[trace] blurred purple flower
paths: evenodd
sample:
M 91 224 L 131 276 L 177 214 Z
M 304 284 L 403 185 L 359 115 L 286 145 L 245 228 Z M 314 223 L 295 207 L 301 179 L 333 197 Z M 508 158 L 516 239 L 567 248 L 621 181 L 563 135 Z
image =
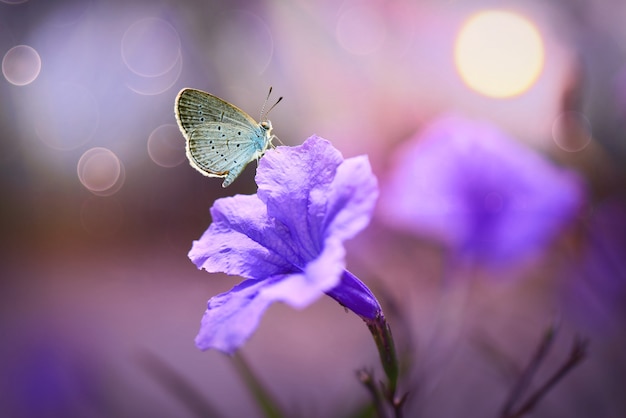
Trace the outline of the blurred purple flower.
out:
M 265 309 L 274 301 L 284 302 L 295 308 L 304 308 L 326 293 L 364 319 L 375 319 L 381 312 L 380 306 L 368 288 L 345 269 L 343 241 L 353 237 L 369 223 L 378 194 L 378 186 L 366 156 L 345 159 L 328 141 L 312 135 L 301 147 L 281 147 L 268 151 L 260 161 L 256 177 L 258 192 L 254 195 L 241 195 L 218 199 L 211 209 L 213 222 L 200 239 L 193 244 L 189 257 L 198 267 L 210 272 L 220 272 L 242 276 L 247 279 L 229 291 L 210 298 L 195 344 L 201 349 L 214 348 L 232 354 L 255 330 Z
M 442 241 L 457 254 L 494 265 L 518 261 L 535 252 L 544 249 L 562 228 L 576 216 L 584 195 L 581 182 L 575 174 L 555 166 L 542 156 L 516 142 L 489 125 L 450 116 L 437 121 L 398 150 L 393 170 L 382 191 L 380 216 L 389 224 L 422 236 L 429 236 Z

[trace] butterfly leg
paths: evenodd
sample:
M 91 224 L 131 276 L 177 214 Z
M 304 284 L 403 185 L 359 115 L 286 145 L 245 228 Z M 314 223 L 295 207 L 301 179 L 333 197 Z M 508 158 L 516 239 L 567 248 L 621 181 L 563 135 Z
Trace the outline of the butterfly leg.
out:
M 281 144 L 279 145 L 285 145 L 280 139 L 277 135 L 272 134 L 269 140 L 269 143 L 272 148 L 276 148 L 276 144 L 275 146 L 272 141 L 275 139 Z

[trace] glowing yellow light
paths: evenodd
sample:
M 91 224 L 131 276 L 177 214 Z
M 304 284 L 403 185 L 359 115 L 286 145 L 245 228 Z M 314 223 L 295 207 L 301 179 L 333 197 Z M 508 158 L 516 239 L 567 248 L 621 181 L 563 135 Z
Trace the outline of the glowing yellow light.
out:
M 463 80 L 471 89 L 490 97 L 503 98 L 518 95 L 529 89 L 540 75 L 544 61 L 544 49 L 541 36 L 535 26 L 525 18 L 510 12 L 498 11 L 483 11 L 474 15 L 467 20 L 458 34 L 455 47 L 455 61 L 457 70 Z

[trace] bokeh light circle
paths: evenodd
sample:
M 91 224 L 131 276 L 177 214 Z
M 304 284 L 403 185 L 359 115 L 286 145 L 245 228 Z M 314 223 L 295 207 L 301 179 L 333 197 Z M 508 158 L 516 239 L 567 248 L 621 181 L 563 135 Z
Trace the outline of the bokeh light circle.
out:
M 110 149 L 99 147 L 89 149 L 80 158 L 77 165 L 77 171 L 78 177 L 83 186 L 93 193 L 101 196 L 105 196 L 113 194 L 119 190 L 124 179 L 122 162 Z
M 563 150 L 569 152 L 577 152 L 586 148 L 590 143 L 592 139 L 592 130 L 590 121 L 581 113 L 576 111 L 566 111 L 558 115 L 555 119 L 552 126 L 552 137 L 557 146 Z
M 155 77 L 165 74 L 175 66 L 181 53 L 181 41 L 178 33 L 172 25 L 162 19 L 149 17 L 139 20 L 132 24 L 125 32 L 122 39 L 121 52 L 124 63 L 132 72 L 145 77 Z
M 172 124 L 164 124 L 153 130 L 148 139 L 147 147 L 149 155 L 153 162 L 162 167 L 170 168 L 181 164 L 186 159 L 185 150 L 185 141 L 177 126 Z
M 386 27 L 382 17 L 381 11 L 376 9 L 372 6 L 363 5 L 350 8 L 344 11 L 340 16 L 337 22 L 336 32 L 336 36 L 339 43 L 345 50 L 355 55 L 367 55 L 375 52 L 379 50 L 383 44 L 386 36 Z
M 511 12 L 490 10 L 476 13 L 465 22 L 458 34 L 455 45 L 454 54 L 456 68 L 465 84 L 472 89 L 486 96 L 497 98 L 511 97 L 524 93 L 535 83 L 542 71 L 544 63 L 544 44 L 538 29 L 527 19 Z
M 171 88 L 179 79 L 183 68 L 183 64 L 182 55 L 179 56 L 174 65 L 168 72 L 159 76 L 151 77 L 144 77 L 129 71 L 127 75 L 127 80 L 126 84 L 129 89 L 138 94 L 151 96 L 160 94 Z
M 37 51 L 32 47 L 25 45 L 18 45 L 7 51 L 2 60 L 2 72 L 7 81 L 17 86 L 23 86 L 32 83 L 38 76 L 41 70 L 41 59 Z

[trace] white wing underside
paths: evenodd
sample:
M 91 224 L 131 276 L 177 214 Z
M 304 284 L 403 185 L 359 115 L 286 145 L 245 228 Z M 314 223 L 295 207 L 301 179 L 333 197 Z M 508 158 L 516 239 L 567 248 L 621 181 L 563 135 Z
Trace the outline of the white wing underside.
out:
M 261 157 L 271 142 L 271 130 L 266 129 L 240 109 L 221 99 L 208 93 L 193 89 L 183 89 L 176 98 L 175 114 L 181 131 L 187 140 L 186 153 L 191 166 L 206 176 L 224 178 L 223 187 L 229 186 L 244 169 L 248 163 Z

